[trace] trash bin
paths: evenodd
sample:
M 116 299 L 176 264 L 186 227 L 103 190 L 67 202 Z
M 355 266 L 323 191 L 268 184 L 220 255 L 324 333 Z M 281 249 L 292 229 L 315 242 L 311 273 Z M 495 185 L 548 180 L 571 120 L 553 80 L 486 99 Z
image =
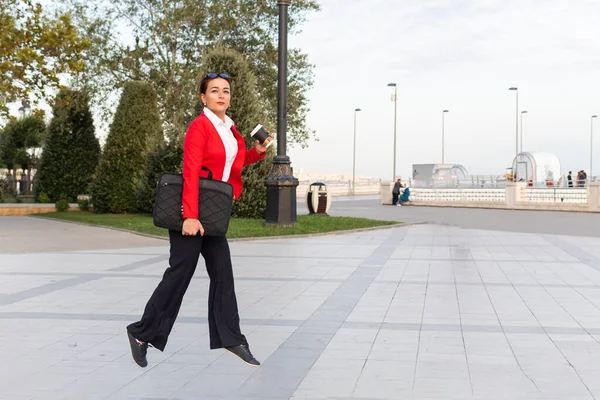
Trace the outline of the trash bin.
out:
M 328 194 L 327 187 L 324 183 L 320 182 L 313 182 L 309 187 L 306 194 L 306 202 L 308 210 L 310 214 L 323 215 L 327 215 L 331 202 L 331 198 Z

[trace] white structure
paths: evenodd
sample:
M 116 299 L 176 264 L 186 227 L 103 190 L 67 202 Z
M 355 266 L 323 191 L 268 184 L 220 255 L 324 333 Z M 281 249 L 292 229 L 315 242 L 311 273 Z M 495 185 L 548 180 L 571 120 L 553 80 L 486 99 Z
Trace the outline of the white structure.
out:
M 412 168 L 413 170 L 412 182 L 411 183 L 412 187 L 433 187 L 437 185 L 440 186 L 456 186 L 462 181 L 467 180 L 468 172 L 464 166 L 457 164 L 413 164 Z
M 530 186 L 559 186 L 562 178 L 561 167 L 559 158 L 554 153 L 534 152 L 521 152 L 513 161 L 512 167 L 516 174 L 516 182 L 526 182 Z

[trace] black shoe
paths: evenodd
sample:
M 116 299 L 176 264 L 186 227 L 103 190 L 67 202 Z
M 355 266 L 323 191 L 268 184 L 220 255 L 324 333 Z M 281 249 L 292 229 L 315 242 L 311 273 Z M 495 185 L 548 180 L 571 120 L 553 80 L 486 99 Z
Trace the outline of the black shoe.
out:
M 225 347 L 225 349 L 238 357 L 243 361 L 249 365 L 257 367 L 260 366 L 260 362 L 254 358 L 249 348 L 249 344 L 244 344 L 240 345 L 228 347 Z
M 136 340 L 127 329 L 126 331 L 130 346 L 133 359 L 136 364 L 144 369 L 148 364 L 146 356 L 147 355 L 148 343 L 141 343 Z

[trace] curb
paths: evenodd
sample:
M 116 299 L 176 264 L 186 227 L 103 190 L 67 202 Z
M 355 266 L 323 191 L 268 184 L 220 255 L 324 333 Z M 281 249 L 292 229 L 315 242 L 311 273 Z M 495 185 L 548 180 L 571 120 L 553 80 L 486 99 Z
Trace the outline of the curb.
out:
M 360 228 L 348 230 L 342 230 L 309 234 L 269 236 L 241 238 L 227 238 L 228 242 L 245 242 L 265 240 L 272 240 L 306 238 L 324 236 L 333 236 L 354 233 L 364 232 L 410 226 L 427 224 L 427 222 L 421 221 L 423 222 L 401 223 L 397 223 L 389 225 L 364 228 Z M 107 226 L 89 224 L 81 222 L 65 220 L 35 215 L 29 215 L 28 217 L 36 218 L 67 223 L 91 227 L 101 228 L 133 234 L 140 236 L 168 241 L 170 241 L 168 237 L 149 234 L 134 231 L 125 229 Z

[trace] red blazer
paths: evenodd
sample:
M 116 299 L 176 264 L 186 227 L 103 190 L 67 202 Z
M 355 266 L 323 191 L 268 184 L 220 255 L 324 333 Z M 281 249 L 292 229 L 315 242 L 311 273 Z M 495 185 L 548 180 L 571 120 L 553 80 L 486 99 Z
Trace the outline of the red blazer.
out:
M 213 124 L 203 112 L 192 122 L 185 136 L 184 147 L 183 176 L 184 180 L 182 197 L 183 213 L 183 218 L 198 218 L 199 176 L 207 177 L 208 172 L 201 169 L 203 165 L 212 171 L 214 180 L 221 180 L 223 175 L 226 162 L 226 151 L 220 136 Z M 233 186 L 235 199 L 239 198 L 242 191 L 243 185 L 241 173 L 243 168 L 260 160 L 265 157 L 266 152 L 259 154 L 255 148 L 246 151 L 244 140 L 233 125 L 231 130 L 238 143 L 238 152 L 231 168 L 230 175 L 227 182 Z

